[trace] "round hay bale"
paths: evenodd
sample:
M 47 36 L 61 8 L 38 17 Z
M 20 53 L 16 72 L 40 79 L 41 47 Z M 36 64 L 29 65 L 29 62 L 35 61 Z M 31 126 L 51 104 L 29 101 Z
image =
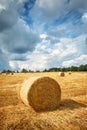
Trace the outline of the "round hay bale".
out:
M 61 77 L 65 76 L 64 72 L 59 72 L 59 76 L 63 76 Z
M 73 73 L 70 72 L 67 74 L 71 75 Z
M 34 109 L 37 111 L 41 111 L 54 110 L 58 108 L 61 98 L 61 90 L 59 84 L 53 79 L 49 77 L 43 77 L 39 76 L 41 77 L 32 77 L 24 82 L 22 87 L 21 88 L 20 92 L 20 96 L 23 102 L 28 106 L 30 105 Z

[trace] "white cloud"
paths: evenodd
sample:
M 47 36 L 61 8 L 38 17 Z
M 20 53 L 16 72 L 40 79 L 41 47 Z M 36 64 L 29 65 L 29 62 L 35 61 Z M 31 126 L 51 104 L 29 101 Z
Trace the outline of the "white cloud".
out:
M 12 69 L 16 69 L 16 65 L 15 62 L 11 61 L 9 61 L 9 65 Z
M 11 68 L 16 69 L 17 67 L 21 70 L 24 68 L 28 70 L 35 70 L 33 71 L 38 70 L 42 70 L 47 67 L 46 65 L 47 59 L 46 61 L 47 58 L 45 54 L 39 54 L 38 52 L 38 54 L 34 52 L 30 54 L 29 53 L 29 57 L 27 54 L 27 61 L 26 62 L 24 61 L 14 61 L 14 60 L 9 62 Z
M 4 6 L 0 4 L 0 11 L 7 9 L 4 7 L 6 6 Z
M 84 42 L 85 36 L 83 35 L 84 36 L 80 36 L 77 38 L 60 38 L 60 42 L 56 43 L 53 46 L 53 44 L 46 40 L 41 42 L 37 44 L 34 51 L 32 52 L 28 52 L 25 57 L 28 60 L 24 61 L 25 60 L 21 61 L 15 61 L 15 65 L 19 67 L 20 69 L 25 68 L 29 70 L 29 69 L 34 70 L 42 70 L 46 68 L 49 69 L 47 68 L 56 67 L 60 67 L 62 66 L 67 67 L 72 65 L 76 65 L 85 64 L 87 61 L 87 55 L 83 54 L 85 51 L 83 50 L 86 50 L 86 44 L 84 44 Z
M 87 13 L 84 13 L 82 17 L 82 21 L 85 23 L 87 23 Z
M 47 36 L 47 34 L 40 34 L 40 38 L 45 39 Z
M 83 64 L 87 64 L 87 55 L 80 55 L 80 56 L 74 59 L 66 61 L 65 60 L 62 64 L 63 67 L 75 66 L 76 65 L 77 66 Z

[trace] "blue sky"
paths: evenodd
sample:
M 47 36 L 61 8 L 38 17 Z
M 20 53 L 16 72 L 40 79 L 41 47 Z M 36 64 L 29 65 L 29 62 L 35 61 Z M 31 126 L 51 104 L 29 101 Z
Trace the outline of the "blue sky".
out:
M 87 64 L 87 1 L 85 0 L 7 0 L 0 0 L 0 70 L 7 69 L 16 70 L 20 70 L 23 68 L 34 70 L 42 70 L 47 69 L 53 67 L 68 67 L 74 65 L 78 66 L 82 64 Z

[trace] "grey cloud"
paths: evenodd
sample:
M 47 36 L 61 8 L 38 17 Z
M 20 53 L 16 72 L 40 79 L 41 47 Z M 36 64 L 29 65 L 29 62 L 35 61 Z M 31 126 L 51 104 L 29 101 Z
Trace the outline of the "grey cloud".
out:
M 0 11 L 0 31 L 2 31 L 6 29 L 10 28 L 17 22 L 18 16 L 17 7 L 16 2 L 10 0 L 8 1 L 4 0 L 4 1 L 1 0 L 0 2 L 1 6 L 2 6 L 5 8 Z
M 7 29 L 13 26 L 17 21 L 18 17 L 17 16 L 17 12 L 13 10 L 9 9 L 11 10 L 3 10 L 0 14 L 0 31 L 4 31 L 2 30 Z
M 36 31 L 31 29 L 21 17 L 20 19 L 20 12 L 21 14 L 24 10 L 23 5 L 26 0 L 7 0 L 0 0 L 0 50 L 0 70 L 7 69 L 11 69 L 10 61 L 25 61 L 27 60 L 26 55 L 22 55 L 30 51 L 31 52 L 33 51 L 37 43 L 41 41 L 40 40 L 39 36 Z M 18 67 L 15 63 L 15 68 L 17 69 Z
M 28 60 L 24 57 L 23 57 L 19 56 L 21 57 L 16 57 L 11 60 L 15 61 L 26 61 Z
M 16 24 L 18 20 L 20 12 L 23 12 L 24 9 L 23 8 L 24 1 L 28 1 L 26 0 L 20 0 L 22 1 L 18 0 L 7 0 L 9 1 L 5 0 L 0 0 L 0 4 L 2 8 L 3 7 L 2 9 L 1 7 L 0 14 L 0 31 L 2 31 L 10 28 Z
M 60 16 L 60 14 L 64 13 L 64 12 L 66 8 L 66 4 L 67 0 L 60 0 L 62 1 L 58 0 L 54 0 L 56 1 L 50 0 L 37 0 L 36 3 L 30 13 L 30 14 L 33 19 L 37 13 L 37 17 L 42 17 L 43 21 L 48 21 L 53 18 L 55 18 L 59 16 Z
M 87 10 L 87 1 L 83 0 L 70 0 L 69 5 L 70 10 L 71 9 L 75 9 L 80 11 L 83 12 Z
M 28 27 L 23 20 L 19 19 L 19 20 L 16 25 L 12 28 L 3 32 L 1 35 L 1 41 L 2 39 L 1 44 L 2 48 L 9 52 L 23 54 L 21 53 L 26 53 L 28 51 L 33 51 L 33 50 L 35 46 L 40 40 L 38 34 L 37 34 Z
M 22 54 L 23 53 L 25 53 L 29 50 L 26 46 L 25 48 L 21 46 L 18 47 L 10 49 L 10 52 Z
M 6 54 L 5 56 L 1 49 L 0 48 L 0 71 L 2 71 L 4 69 L 10 69 L 8 56 Z
M 60 16 L 66 14 L 68 14 L 66 13 L 74 9 L 75 10 L 82 12 L 85 12 L 87 9 L 87 1 L 83 0 L 70 0 L 69 2 L 66 0 L 53 0 L 55 1 L 51 0 L 37 0 L 33 8 L 30 13 L 30 14 L 32 18 L 33 19 L 37 19 L 38 17 L 41 21 L 46 22 L 50 22 L 48 21 L 52 22 L 49 20 L 53 20 L 53 18 L 56 19 Z
M 27 57 L 25 56 L 28 54 L 20 54 L 22 55 L 18 54 L 11 54 L 10 60 L 11 59 L 13 61 L 27 61 Z

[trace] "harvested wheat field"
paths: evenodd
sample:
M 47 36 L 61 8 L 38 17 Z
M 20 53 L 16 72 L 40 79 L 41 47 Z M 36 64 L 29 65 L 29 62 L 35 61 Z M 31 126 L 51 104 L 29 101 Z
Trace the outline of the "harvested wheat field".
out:
M 72 74 L 70 76 L 67 71 L 64 77 L 60 77 L 57 72 L 50 72 L 46 73 L 28 73 L 22 74 L 24 73 L 19 73 L 12 75 L 0 75 L 0 130 L 87 130 L 87 73 L 85 72 L 77 72 L 79 73 L 72 72 Z M 59 106 L 56 110 L 52 111 L 44 111 L 36 112 L 30 105 L 29 107 L 25 105 L 22 101 L 20 97 L 20 90 L 24 81 L 28 79 L 33 76 L 48 76 L 56 80 L 57 81 L 61 88 L 61 101 Z

